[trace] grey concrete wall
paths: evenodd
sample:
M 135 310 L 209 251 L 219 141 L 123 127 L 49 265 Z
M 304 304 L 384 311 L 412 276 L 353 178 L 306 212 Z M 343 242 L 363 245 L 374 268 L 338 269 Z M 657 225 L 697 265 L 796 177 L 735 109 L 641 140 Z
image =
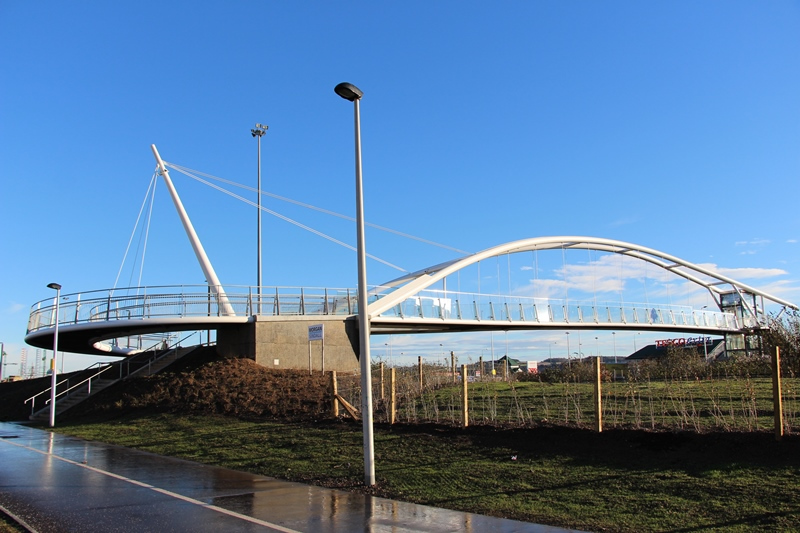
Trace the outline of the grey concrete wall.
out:
M 270 368 L 309 370 L 309 352 L 308 329 L 309 325 L 324 324 L 324 369 L 351 372 L 358 370 L 358 332 L 356 319 L 345 320 L 340 317 L 308 317 L 300 316 L 264 318 L 256 316 L 254 322 L 242 325 L 220 327 L 217 333 L 218 352 L 222 355 L 252 358 L 260 365 Z M 310 366 L 315 372 L 323 369 L 323 341 L 310 341 Z

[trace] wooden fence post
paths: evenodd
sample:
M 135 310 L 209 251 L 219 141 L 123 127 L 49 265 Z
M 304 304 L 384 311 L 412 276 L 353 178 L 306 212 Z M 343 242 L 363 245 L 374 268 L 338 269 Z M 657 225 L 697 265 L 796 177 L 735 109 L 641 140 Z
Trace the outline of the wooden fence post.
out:
M 339 415 L 339 403 L 337 398 L 338 392 L 337 375 L 336 371 L 332 371 L 331 374 L 332 405 L 332 416 L 337 419 Z
M 774 421 L 775 440 L 781 441 L 784 434 L 782 395 L 780 359 L 780 348 L 775 346 L 772 356 L 773 399 Z
M 419 385 L 420 393 L 422 392 L 423 388 L 423 374 L 422 361 L 422 357 L 418 355 L 418 365 Z
M 595 379 L 594 388 L 595 425 L 596 432 L 602 432 L 603 427 L 602 416 L 602 395 L 601 372 L 601 360 L 599 356 L 594 357 L 594 375 Z
M 389 423 L 394 425 L 396 418 L 396 380 L 395 369 L 393 366 L 390 370 L 390 400 Z
M 469 421 L 468 398 L 468 375 L 467 366 L 465 363 L 462 367 L 462 427 L 467 428 Z
M 383 400 L 385 399 L 385 395 L 384 388 L 385 390 L 384 381 L 384 364 L 382 361 L 380 364 L 380 399 Z

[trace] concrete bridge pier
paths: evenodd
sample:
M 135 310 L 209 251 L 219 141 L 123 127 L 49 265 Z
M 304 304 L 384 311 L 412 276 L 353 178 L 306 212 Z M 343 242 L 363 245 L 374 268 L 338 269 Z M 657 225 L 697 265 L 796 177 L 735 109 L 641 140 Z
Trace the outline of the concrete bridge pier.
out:
M 325 371 L 334 370 L 338 372 L 357 372 L 359 367 L 358 357 L 359 343 L 357 317 L 350 318 L 322 316 L 271 316 L 268 321 L 265 317 L 253 316 L 251 321 L 244 324 L 220 325 L 217 330 L 217 349 L 219 354 L 225 356 L 246 357 L 267 368 L 284 369 L 309 370 L 309 358 L 311 370 L 319 372 L 323 369 L 323 354 Z M 324 335 L 323 340 L 308 341 L 308 327 L 317 324 L 324 324 Z

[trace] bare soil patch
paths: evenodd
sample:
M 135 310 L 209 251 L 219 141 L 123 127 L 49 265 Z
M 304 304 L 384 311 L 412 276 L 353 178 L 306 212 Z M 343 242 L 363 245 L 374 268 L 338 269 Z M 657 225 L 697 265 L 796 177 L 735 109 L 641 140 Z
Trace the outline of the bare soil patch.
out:
M 178 413 L 215 414 L 245 418 L 283 419 L 297 421 L 316 420 L 330 410 L 328 377 L 318 373 L 311 375 L 306 371 L 268 369 L 249 359 L 235 358 L 219 358 L 213 348 L 203 348 L 187 356 L 164 372 L 155 376 L 130 379 L 112 387 L 66 413 L 69 418 L 105 416 L 137 410 Z

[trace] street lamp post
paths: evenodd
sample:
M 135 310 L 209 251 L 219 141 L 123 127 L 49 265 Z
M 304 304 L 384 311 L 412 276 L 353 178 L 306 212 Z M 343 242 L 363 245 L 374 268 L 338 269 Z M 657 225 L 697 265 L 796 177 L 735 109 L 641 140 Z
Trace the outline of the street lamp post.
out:
M 50 283 L 46 287 L 56 290 L 56 297 L 55 302 L 53 355 L 51 362 L 51 385 L 49 423 L 50 428 L 55 427 L 56 403 L 56 387 L 57 383 L 56 362 L 58 351 L 58 338 L 59 316 L 60 295 L 61 285 L 57 283 Z
M 615 336 L 616 332 L 612 332 L 612 336 L 614 353 L 614 362 L 617 363 L 617 356 L 616 343 Z
M 358 277 L 358 311 L 359 333 L 359 354 L 361 373 L 362 407 L 362 423 L 364 458 L 365 484 L 372 487 L 375 483 L 374 448 L 372 403 L 370 341 L 370 320 L 368 312 L 368 304 L 365 241 L 361 155 L 360 102 L 363 92 L 354 85 L 345 82 L 337 85 L 334 90 L 338 96 L 354 103 L 356 188 Z
M 261 199 L 262 195 L 261 174 L 261 137 L 268 131 L 268 126 L 258 123 L 251 130 L 252 137 L 257 137 L 258 152 L 257 200 L 257 284 L 258 305 L 257 308 L 259 315 L 261 312 L 262 290 L 262 218 Z

